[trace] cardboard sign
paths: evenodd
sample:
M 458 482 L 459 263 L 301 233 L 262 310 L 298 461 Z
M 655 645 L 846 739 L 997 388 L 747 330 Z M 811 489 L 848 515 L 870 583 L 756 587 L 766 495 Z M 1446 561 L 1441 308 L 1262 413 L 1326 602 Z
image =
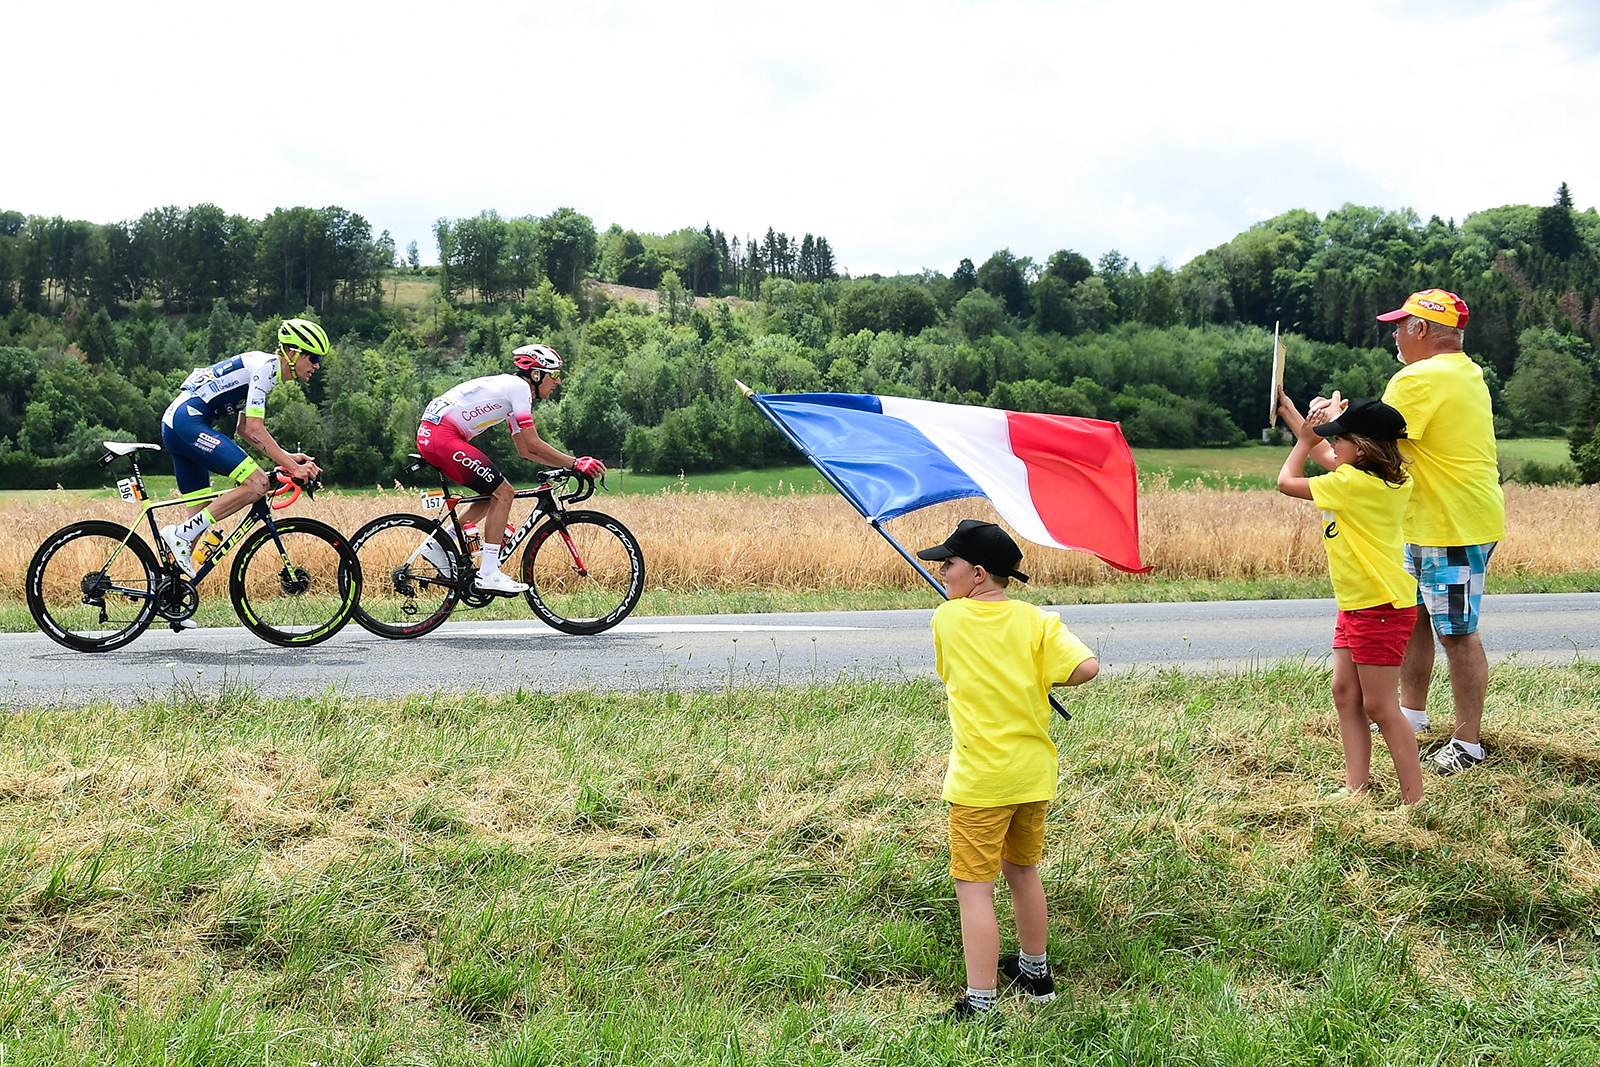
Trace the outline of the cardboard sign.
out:
M 1269 428 L 1276 427 L 1278 420 L 1278 398 L 1283 386 L 1286 353 L 1286 349 L 1279 337 L 1278 323 L 1275 323 L 1273 346 L 1272 365 L 1269 399 Z

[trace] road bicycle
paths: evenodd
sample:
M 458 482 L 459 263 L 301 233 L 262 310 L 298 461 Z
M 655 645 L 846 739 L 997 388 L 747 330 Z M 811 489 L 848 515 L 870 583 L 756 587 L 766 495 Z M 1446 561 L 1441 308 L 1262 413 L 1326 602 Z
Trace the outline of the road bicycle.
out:
M 644 588 L 645 564 L 639 542 L 621 522 L 596 510 L 568 510 L 567 505 L 586 501 L 595 490 L 595 480 L 572 469 L 543 470 L 539 486 L 515 492 L 515 498 L 536 501 L 530 513 L 501 546 L 501 560 L 510 560 L 516 548 L 525 543 L 518 579 L 529 586 L 523 596 L 536 616 L 560 632 L 577 635 L 596 635 L 616 625 L 636 607 Z M 440 488 L 420 491 L 423 511 L 443 511 L 436 519 L 411 512 L 396 512 L 369 521 L 352 536 L 351 544 L 368 580 L 353 618 L 368 631 L 387 638 L 416 638 L 442 625 L 458 603 L 479 609 L 500 595 L 480 590 L 475 585 L 477 564 L 457 513 L 458 505 L 486 501 L 488 496 L 457 497 L 458 488 L 415 453 L 405 472 L 413 474 L 429 469 L 439 473 Z M 560 492 L 571 481 L 573 492 Z
M 248 508 L 240 523 L 215 546 L 191 578 L 182 571 L 159 533 L 156 511 L 218 499 L 224 492 L 206 489 L 168 500 L 150 500 L 139 464 L 139 452 L 160 452 L 157 444 L 104 442 L 108 452 L 97 461 L 102 469 L 124 456 L 131 460 L 132 476 L 117 482 L 122 500 L 142 504 L 155 552 L 132 528 L 101 520 L 78 521 L 49 534 L 32 558 L 26 574 L 26 601 L 36 623 L 52 640 L 77 651 L 102 652 L 120 648 L 137 638 L 159 615 L 176 633 L 191 625 L 200 602 L 197 585 L 232 552 L 228 593 L 238 617 L 251 632 L 271 643 L 287 647 L 311 646 L 332 637 L 347 623 L 361 595 L 359 560 L 342 534 L 326 524 L 304 517 L 275 519 L 272 512 L 292 504 L 303 492 L 312 497 L 315 485 L 289 479 L 281 469 L 270 473 L 271 494 Z

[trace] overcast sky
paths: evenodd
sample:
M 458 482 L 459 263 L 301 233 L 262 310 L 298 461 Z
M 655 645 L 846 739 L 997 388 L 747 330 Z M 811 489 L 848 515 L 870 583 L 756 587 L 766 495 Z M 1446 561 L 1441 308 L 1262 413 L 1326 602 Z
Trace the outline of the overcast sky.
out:
M 6 5 L 0 97 L 7 100 L 0 208 L 105 222 L 134 217 L 153 206 L 207 202 L 259 218 L 278 206 L 344 206 L 436 261 L 429 225 L 439 216 L 544 214 L 566 204 L 595 219 L 653 233 L 709 222 L 732 236 L 775 229 L 825 234 L 852 273 L 950 269 L 1003 247 L 1040 259 L 1066 246 L 1096 257 L 1113 246 L 1147 266 L 1164 257 L 1174 267 L 1259 220 L 1296 207 L 1324 212 L 1347 201 L 1452 217 L 1506 203 L 1547 203 L 1564 180 L 1583 209 L 1600 200 L 1600 18 L 1594 0 L 1401 4 L 1372 2 L 918 2 L 679 3 L 322 2 L 108 4 L 14 0 Z

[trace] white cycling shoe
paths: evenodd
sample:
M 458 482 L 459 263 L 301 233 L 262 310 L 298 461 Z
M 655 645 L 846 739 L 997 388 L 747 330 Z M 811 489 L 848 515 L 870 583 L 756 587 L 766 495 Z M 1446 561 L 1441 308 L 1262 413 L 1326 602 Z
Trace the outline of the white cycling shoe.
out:
M 164 543 L 175 558 L 180 568 L 186 576 L 193 577 L 196 572 L 196 568 L 192 556 L 192 546 L 177 534 L 176 524 L 164 526 L 160 530 L 160 534 Z
M 483 591 L 506 595 L 516 595 L 525 592 L 529 587 L 524 583 L 518 582 L 497 569 L 492 571 L 486 576 L 480 572 L 476 579 L 476 587 Z

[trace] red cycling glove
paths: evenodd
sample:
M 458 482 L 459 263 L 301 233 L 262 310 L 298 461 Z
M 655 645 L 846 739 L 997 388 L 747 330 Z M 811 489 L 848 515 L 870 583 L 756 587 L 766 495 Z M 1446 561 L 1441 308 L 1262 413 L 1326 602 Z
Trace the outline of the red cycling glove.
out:
M 572 468 L 582 475 L 590 477 L 600 477 L 604 475 L 607 469 L 604 463 L 597 459 L 585 456 L 575 459 Z

